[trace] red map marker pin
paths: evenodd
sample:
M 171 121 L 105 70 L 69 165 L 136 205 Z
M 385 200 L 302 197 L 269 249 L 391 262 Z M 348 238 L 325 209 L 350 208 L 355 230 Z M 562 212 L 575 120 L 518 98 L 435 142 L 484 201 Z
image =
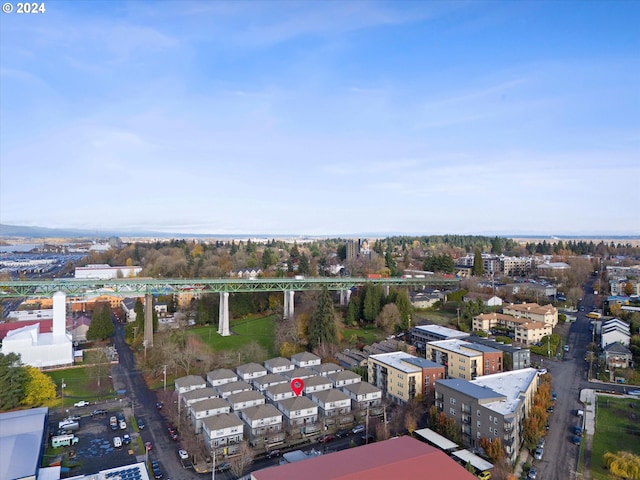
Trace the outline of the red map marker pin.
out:
M 304 381 L 300 378 L 293 378 L 290 384 L 293 391 L 296 396 L 300 396 L 304 388 Z

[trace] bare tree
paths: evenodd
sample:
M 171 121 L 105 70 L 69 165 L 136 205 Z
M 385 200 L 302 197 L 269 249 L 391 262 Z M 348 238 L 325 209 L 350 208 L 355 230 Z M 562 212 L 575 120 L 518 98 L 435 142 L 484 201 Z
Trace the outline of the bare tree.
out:
M 252 448 L 245 439 L 240 445 L 237 451 L 233 456 L 229 458 L 229 462 L 231 466 L 231 471 L 235 476 L 236 478 L 240 478 L 243 474 L 246 469 L 251 465 L 254 459 L 255 454 Z
M 378 315 L 376 319 L 376 325 L 384 330 L 388 334 L 393 332 L 396 325 L 398 325 L 400 321 L 400 313 L 395 303 L 392 303 L 385 305 L 381 311 Z
M 87 351 L 86 360 L 87 364 L 87 373 L 89 377 L 94 379 L 99 393 L 102 391 L 102 379 L 105 379 L 109 376 L 110 366 L 105 348 L 98 348 Z

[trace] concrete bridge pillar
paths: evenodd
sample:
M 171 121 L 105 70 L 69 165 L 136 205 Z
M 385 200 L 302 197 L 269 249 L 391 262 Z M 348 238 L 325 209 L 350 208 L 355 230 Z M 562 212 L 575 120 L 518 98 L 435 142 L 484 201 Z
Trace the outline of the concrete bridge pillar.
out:
M 389 285 L 385 285 L 384 289 L 385 293 L 385 297 L 386 296 L 388 297 L 390 293 L 390 287 Z
M 229 325 L 229 305 L 228 307 L 229 293 L 227 292 L 220 292 L 219 318 L 219 322 L 218 333 L 222 336 L 230 336 Z
M 284 292 L 284 308 L 283 319 L 292 319 L 294 316 L 294 300 L 295 290 L 289 290 Z
M 145 294 L 144 311 L 144 335 L 143 342 L 144 340 L 145 349 L 153 347 L 153 295 L 151 294 Z
M 340 304 L 341 306 L 345 306 L 349 304 L 351 293 L 351 289 L 346 289 L 348 290 L 341 290 L 340 293 Z

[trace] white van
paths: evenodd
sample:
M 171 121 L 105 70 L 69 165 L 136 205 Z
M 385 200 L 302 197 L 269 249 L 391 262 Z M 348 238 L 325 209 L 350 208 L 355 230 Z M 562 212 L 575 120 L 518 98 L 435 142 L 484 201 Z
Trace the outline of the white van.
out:
M 115 448 L 119 448 L 122 447 L 122 440 L 119 436 L 115 436 L 117 437 L 114 437 L 113 442 Z

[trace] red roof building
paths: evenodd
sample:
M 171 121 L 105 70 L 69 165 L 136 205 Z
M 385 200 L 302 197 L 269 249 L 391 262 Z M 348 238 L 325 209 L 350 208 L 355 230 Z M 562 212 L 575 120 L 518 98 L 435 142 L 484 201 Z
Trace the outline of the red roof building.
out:
M 302 461 L 256 471 L 251 474 L 251 480 L 278 480 L 290 478 L 302 478 L 307 480 L 385 480 L 396 478 L 417 478 L 427 480 L 477 480 L 477 478 L 439 449 L 408 436 L 404 436 L 311 458 Z

